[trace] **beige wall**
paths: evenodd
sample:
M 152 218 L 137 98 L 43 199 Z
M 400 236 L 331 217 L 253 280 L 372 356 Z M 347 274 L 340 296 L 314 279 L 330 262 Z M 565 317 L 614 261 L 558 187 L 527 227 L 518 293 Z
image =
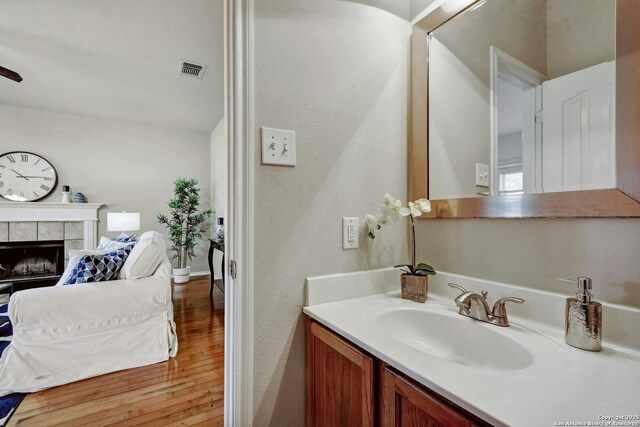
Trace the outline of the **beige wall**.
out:
M 227 194 L 227 146 L 226 117 L 223 117 L 216 126 L 212 132 L 210 138 L 210 154 L 211 158 L 210 162 L 211 168 L 210 172 L 211 186 L 210 184 L 212 206 L 216 217 L 223 217 L 226 228 L 227 220 L 226 212 Z M 215 278 L 221 278 L 223 273 L 222 260 L 223 254 L 219 251 L 214 251 L 213 255 L 214 271 Z M 213 238 L 215 231 L 215 220 L 209 233 Z
M 211 173 L 211 186 L 210 184 L 212 205 L 217 217 L 221 217 L 226 218 L 227 186 L 227 144 L 226 119 L 224 116 L 216 126 L 212 132 L 210 137 Z
M 487 187 L 475 187 L 475 163 L 490 164 L 490 46 L 495 46 L 542 73 L 546 72 L 546 22 L 545 18 L 546 0 L 489 0 L 484 5 L 449 22 L 435 31 L 430 45 L 429 60 L 429 154 L 430 160 L 429 181 L 429 194 L 432 199 L 470 197 L 475 197 L 477 192 L 487 192 Z M 530 19 L 539 15 L 540 19 Z
M 547 77 L 551 79 L 607 61 L 615 60 L 615 0 L 547 0 Z
M 435 37 L 430 41 L 429 50 L 429 160 L 431 166 L 429 170 L 429 196 L 433 199 L 475 197 L 478 191 L 487 191 L 489 189 L 475 186 L 475 163 L 490 164 L 490 152 L 489 87 L 474 74 Z
M 386 11 L 357 2 L 330 0 L 262 0 L 254 2 L 255 24 L 255 135 L 259 144 L 259 127 L 264 126 L 295 130 L 297 143 L 297 167 L 260 166 L 260 148 L 255 151 L 255 199 L 254 370 L 253 374 L 255 426 L 304 426 L 305 371 L 304 330 L 301 312 L 304 301 L 304 278 L 310 276 L 383 267 L 407 260 L 406 228 L 400 225 L 387 229 L 371 243 L 361 231 L 361 249 L 344 251 L 341 247 L 341 216 L 362 216 L 376 209 L 385 191 L 403 198 L 406 192 L 407 147 L 406 142 L 409 30 L 408 22 Z
M 593 294 L 597 300 L 640 307 L 640 219 L 488 219 L 448 220 L 419 220 L 417 231 L 417 251 L 419 260 L 431 263 L 438 269 L 445 271 L 571 295 L 574 291 L 573 285 L 559 282 L 555 278 L 586 276 L 593 279 Z
M 172 195 L 173 181 L 179 176 L 197 178 L 200 182 L 203 208 L 209 206 L 209 136 L 205 133 L 147 126 L 117 121 L 0 105 L 0 152 L 19 150 L 30 151 L 41 155 L 51 162 L 57 170 L 59 179 L 58 186 L 52 195 L 44 201 L 60 202 L 62 185 L 70 185 L 72 193 L 83 192 L 90 202 L 105 203 L 100 211 L 99 235 L 116 235 L 107 231 L 106 216 L 107 211 L 132 211 L 141 213 L 141 230 L 157 230 L 166 234 L 162 226 L 156 223 L 156 215 L 160 212 L 168 212 L 167 202 Z M 207 243 L 201 242 L 198 252 L 204 255 L 193 259 L 192 271 L 207 271 L 206 253 Z

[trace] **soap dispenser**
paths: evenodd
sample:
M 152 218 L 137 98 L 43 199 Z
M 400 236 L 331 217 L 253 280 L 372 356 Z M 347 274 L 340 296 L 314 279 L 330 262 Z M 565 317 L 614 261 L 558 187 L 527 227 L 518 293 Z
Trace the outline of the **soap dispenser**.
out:
M 580 277 L 576 280 L 562 279 L 559 280 L 577 283 L 578 287 L 575 298 L 567 298 L 566 303 L 565 336 L 565 342 L 570 345 L 577 348 L 590 351 L 601 351 L 602 306 L 599 302 L 593 301 L 591 292 L 592 286 L 592 279 L 585 277 Z

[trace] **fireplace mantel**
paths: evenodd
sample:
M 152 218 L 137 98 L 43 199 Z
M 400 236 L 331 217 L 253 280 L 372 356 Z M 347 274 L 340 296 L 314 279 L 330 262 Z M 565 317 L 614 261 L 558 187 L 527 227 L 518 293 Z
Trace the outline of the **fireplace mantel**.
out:
M 84 222 L 84 249 L 94 249 L 97 243 L 97 232 L 98 212 L 103 203 L 66 203 L 44 202 L 2 202 L 0 205 L 0 222 L 68 222 L 73 221 Z
M 104 204 L 98 203 L 63 203 L 41 202 L 6 202 L 0 204 L 0 221 L 98 221 L 98 210 Z

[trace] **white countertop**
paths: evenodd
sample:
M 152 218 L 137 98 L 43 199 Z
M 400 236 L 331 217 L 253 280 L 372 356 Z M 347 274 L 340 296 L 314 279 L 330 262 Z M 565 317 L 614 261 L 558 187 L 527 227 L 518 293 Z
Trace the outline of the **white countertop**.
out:
M 588 423 L 605 426 L 607 421 L 614 421 L 611 425 L 640 425 L 640 419 L 609 418 L 619 416 L 640 416 L 640 353 L 604 343 L 602 352 L 587 352 L 565 345 L 563 331 L 525 318 L 510 315 L 511 327 L 503 328 L 460 316 L 452 299 L 430 294 L 426 304 L 421 304 L 401 299 L 398 291 L 313 305 L 303 308 L 305 313 L 388 364 L 458 405 L 488 422 L 498 426 L 548 426 L 571 425 L 562 423 Z M 525 348 L 532 356 L 531 363 L 526 366 L 504 370 L 497 364 L 482 366 L 470 366 L 430 355 L 413 347 L 403 344 L 382 330 L 370 313 L 404 309 L 427 310 L 442 316 L 458 316 L 468 323 L 468 328 L 488 328 L 501 334 Z M 419 327 L 429 328 L 429 323 Z

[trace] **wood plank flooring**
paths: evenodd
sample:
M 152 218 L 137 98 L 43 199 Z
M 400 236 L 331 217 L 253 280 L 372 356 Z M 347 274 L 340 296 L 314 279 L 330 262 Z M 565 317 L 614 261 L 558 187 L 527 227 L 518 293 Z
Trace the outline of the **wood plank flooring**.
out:
M 179 346 L 177 357 L 158 364 L 117 372 L 30 394 L 26 396 L 7 426 L 140 426 L 223 426 L 224 295 L 216 288 L 214 292 L 215 309 L 211 306 L 209 296 L 209 277 L 201 277 L 183 285 L 174 285 L 173 299 Z

